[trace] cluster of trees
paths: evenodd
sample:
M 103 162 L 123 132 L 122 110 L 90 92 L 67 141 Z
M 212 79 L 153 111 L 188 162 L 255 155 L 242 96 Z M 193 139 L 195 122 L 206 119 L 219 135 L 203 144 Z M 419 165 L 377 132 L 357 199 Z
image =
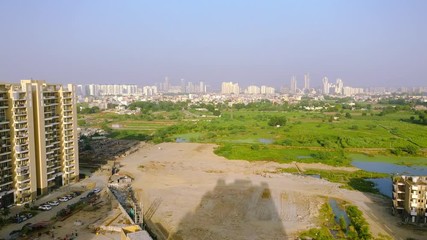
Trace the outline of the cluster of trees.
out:
M 96 106 L 92 107 L 86 107 L 80 106 L 82 107 L 77 107 L 77 113 L 82 114 L 91 114 L 100 112 L 100 108 Z
M 286 117 L 284 116 L 271 116 L 268 122 L 269 127 L 270 126 L 285 126 L 287 121 Z
M 425 111 L 416 111 L 415 114 L 418 115 L 418 119 L 415 118 L 415 116 L 411 116 L 410 119 L 411 122 L 424 125 L 427 125 L 427 110 L 423 110 Z
M 363 216 L 363 213 L 355 206 L 350 205 L 346 207 L 346 212 L 350 220 L 351 224 L 347 232 L 347 236 L 351 239 L 372 239 L 372 236 L 369 229 L 369 225 Z
M 143 113 L 149 112 L 166 111 L 174 111 L 178 110 L 187 109 L 188 105 L 188 102 L 180 102 L 162 101 L 156 102 L 138 101 L 130 104 L 128 108 L 131 110 L 136 110 L 136 108 L 140 108 Z

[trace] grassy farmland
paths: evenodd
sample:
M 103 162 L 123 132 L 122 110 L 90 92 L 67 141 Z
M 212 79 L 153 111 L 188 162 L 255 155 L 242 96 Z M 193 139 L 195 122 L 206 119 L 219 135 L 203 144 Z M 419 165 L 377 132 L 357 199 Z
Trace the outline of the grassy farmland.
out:
M 426 151 L 427 145 L 426 126 L 405 121 L 417 115 L 411 110 L 397 111 L 380 115 L 380 111 L 346 110 L 318 112 L 312 112 L 295 109 L 288 110 L 272 109 L 268 110 L 222 107 L 220 116 L 215 116 L 209 112 L 201 111 L 191 108 L 187 110 L 157 111 L 144 112 L 139 115 L 119 115 L 112 113 L 98 113 L 81 115 L 80 121 L 88 127 L 101 127 L 111 132 L 111 136 L 116 138 L 150 140 L 155 142 L 174 141 L 178 138 L 190 142 L 217 143 L 218 147 L 216 153 L 231 159 L 264 160 L 283 162 L 299 161 L 304 162 L 320 162 L 331 165 L 342 166 L 349 165 L 353 154 L 369 159 L 373 156 L 386 158 L 395 163 L 401 163 L 409 165 L 414 161 L 418 165 L 427 165 Z M 269 126 L 269 120 L 275 117 L 286 117 L 286 123 L 281 126 Z

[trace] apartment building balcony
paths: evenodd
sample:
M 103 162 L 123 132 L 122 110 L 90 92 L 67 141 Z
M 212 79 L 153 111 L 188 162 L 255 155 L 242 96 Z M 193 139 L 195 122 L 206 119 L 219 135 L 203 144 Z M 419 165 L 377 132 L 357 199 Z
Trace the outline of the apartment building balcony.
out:
M 22 146 L 18 145 L 20 146 L 15 146 L 15 152 L 18 153 L 24 153 L 29 151 L 29 150 L 28 146 Z
M 411 202 L 410 205 L 410 207 L 418 207 L 418 204 L 415 202 Z
M 7 102 L 0 102 L 0 109 L 4 109 L 8 108 L 8 106 Z
M 68 150 L 69 149 L 73 149 L 74 147 L 74 145 L 72 144 L 65 144 L 64 149 Z
M 31 185 L 30 183 L 23 183 L 16 185 L 18 186 L 18 190 L 22 191 L 30 189 Z
M 0 164 L 7 163 L 12 161 L 11 157 L 8 157 L 4 158 L 0 158 Z
M 15 131 L 21 131 L 29 129 L 27 128 L 29 127 L 25 124 L 22 124 L 18 123 L 16 124 L 15 125 Z
M 11 122 L 7 119 L 2 117 L 0 117 L 0 125 L 6 125 L 10 123 Z
M 11 139 L 9 138 L 11 137 L 7 134 L 5 135 L 1 135 L 0 139 L 3 140 Z
M 17 167 L 16 171 L 19 172 L 24 171 L 28 171 L 29 170 L 29 166 L 27 165 L 21 165 Z
M 29 182 L 30 180 L 30 176 L 28 175 L 25 175 L 21 176 L 17 176 L 16 180 L 17 178 L 18 183 L 22 183 Z
M 21 109 L 26 108 L 26 104 L 14 104 L 13 107 L 17 109 Z
M 14 115 L 17 116 L 26 116 L 27 115 L 27 111 L 22 109 L 17 109 L 14 111 Z
M 29 122 L 28 121 L 28 119 L 26 118 L 21 118 L 23 117 L 19 118 L 15 118 L 14 123 L 17 124 L 21 124 Z
M 419 197 L 419 195 L 417 194 L 411 194 L 410 197 L 412 199 L 418 199 Z
M 24 161 L 29 160 L 29 156 L 25 156 L 21 157 L 16 157 L 16 161 L 20 161 L 20 162 Z
M 3 132 L 9 132 L 10 130 L 9 126 L 7 125 L 0 125 L 0 133 Z
M 49 174 L 48 177 L 47 182 L 48 180 L 48 187 L 50 183 L 53 183 L 54 185 L 54 182 L 56 175 L 55 176 L 52 172 L 52 174 Z
M 47 107 L 57 106 L 58 104 L 58 102 L 52 101 L 50 102 L 44 102 L 44 106 Z
M 412 211 L 411 210 L 410 215 L 415 216 L 417 215 L 417 212 L 416 211 Z
M 417 186 L 412 186 L 411 189 L 417 191 L 419 190 L 419 187 Z
M 29 141 L 25 139 L 24 139 L 20 138 L 22 139 L 17 139 L 15 140 L 15 144 L 19 146 L 25 146 L 29 144 Z
M 0 147 L 0 156 L 5 155 L 7 155 L 11 153 L 11 148 L 9 147 Z
M 27 138 L 28 136 L 29 135 L 25 132 L 21 131 L 22 132 L 17 132 L 19 133 L 15 134 L 15 138 Z

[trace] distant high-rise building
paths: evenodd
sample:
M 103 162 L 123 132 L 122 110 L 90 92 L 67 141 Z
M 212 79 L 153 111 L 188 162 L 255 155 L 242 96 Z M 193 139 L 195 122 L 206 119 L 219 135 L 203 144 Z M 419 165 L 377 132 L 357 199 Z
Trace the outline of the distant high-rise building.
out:
M 329 91 L 330 85 L 327 77 L 325 77 L 322 79 L 323 93 L 323 94 L 328 95 L 329 95 Z
M 245 93 L 250 94 L 260 94 L 261 92 L 260 88 L 259 87 L 254 85 L 249 85 L 251 86 L 248 86 L 245 92 Z
M 165 77 L 165 79 L 162 85 L 161 90 L 161 91 L 166 92 L 168 92 L 170 88 L 170 85 L 168 77 Z
M 186 87 L 185 80 L 183 79 L 181 79 L 181 91 L 182 93 L 186 93 Z
M 223 82 L 221 88 L 221 93 L 224 94 L 238 94 L 240 93 L 240 89 L 238 83 L 228 82 Z
M 70 84 L 65 87 L 57 84 L 49 84 L 39 80 L 22 80 L 20 84 L 0 84 L 0 182 L 0 207 L 8 206 L 14 203 L 20 205 L 31 202 L 39 195 L 44 195 L 61 186 L 78 180 L 79 172 L 77 129 L 76 90 L 74 86 Z
M 335 88 L 335 94 L 340 95 L 344 94 L 343 93 L 343 82 L 339 77 L 336 81 Z
M 155 86 L 144 86 L 143 89 L 143 94 L 146 96 L 150 96 L 157 95 L 157 87 Z
M 309 90 L 310 88 L 310 77 L 308 73 L 304 75 L 304 90 Z
M 199 84 L 199 92 L 202 93 L 206 93 L 206 84 L 205 86 L 204 82 L 200 81 Z
M 265 85 L 261 86 L 261 94 L 275 94 L 275 89 L 273 87 L 263 86 Z
M 292 93 L 296 93 L 297 91 L 297 81 L 295 76 L 292 76 L 291 80 L 290 81 L 290 92 Z

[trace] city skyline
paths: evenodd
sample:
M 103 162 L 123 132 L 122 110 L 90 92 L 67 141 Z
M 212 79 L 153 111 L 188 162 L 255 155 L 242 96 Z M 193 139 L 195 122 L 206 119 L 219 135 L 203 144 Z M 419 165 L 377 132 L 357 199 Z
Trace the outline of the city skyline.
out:
M 261 83 L 278 88 L 289 84 L 290 79 L 295 75 L 299 88 L 303 88 L 305 74 L 309 74 L 309 87 L 320 87 L 325 76 L 332 80 L 339 78 L 355 87 L 401 86 L 410 87 L 424 86 L 426 82 L 426 71 L 423 66 L 427 59 L 427 49 L 423 46 L 427 39 L 427 32 L 422 23 L 427 21 L 427 17 L 423 12 L 427 2 L 414 0 L 409 2 L 395 1 L 324 1 L 320 3 L 312 1 L 249 2 L 245 1 L 223 1 L 209 2 L 185 1 L 164 3 L 131 1 L 122 2 L 104 1 L 63 1 L 29 2 L 1 1 L 0 6 L 0 27 L 2 34 L 0 41 L 0 82 L 8 82 L 26 78 L 43 79 L 57 83 L 135 84 L 146 85 L 161 82 L 165 76 L 177 81 L 184 79 L 189 82 L 203 82 L 212 87 L 219 89 L 222 82 L 239 82 L 247 86 Z

